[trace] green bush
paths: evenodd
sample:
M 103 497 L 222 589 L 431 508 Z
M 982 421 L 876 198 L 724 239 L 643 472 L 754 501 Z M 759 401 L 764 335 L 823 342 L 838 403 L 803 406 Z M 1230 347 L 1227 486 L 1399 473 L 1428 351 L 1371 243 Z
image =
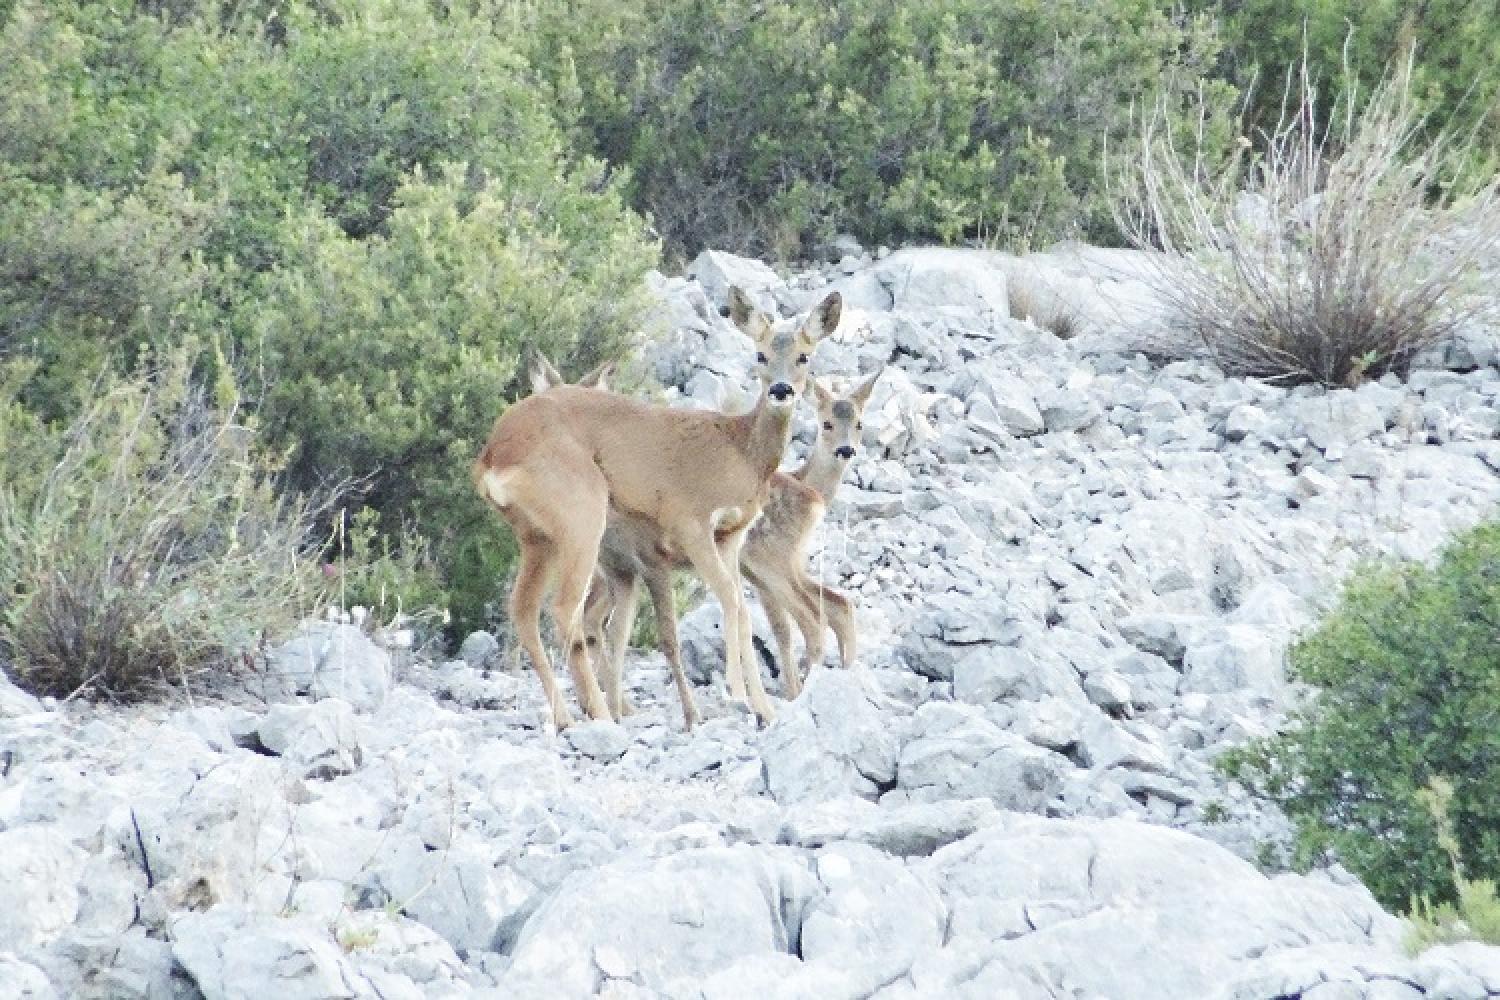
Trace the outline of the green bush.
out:
M 1318 114 L 1323 119 L 1346 97 L 1350 86 L 1367 93 L 1414 49 L 1416 65 L 1412 87 L 1420 107 L 1436 128 L 1464 131 L 1471 122 L 1479 128 L 1469 162 L 1479 176 L 1487 176 L 1500 166 L 1500 38 L 1494 5 L 1460 0 L 1435 0 L 1417 5 L 1389 0 L 1240 0 L 1231 6 L 1217 0 L 1195 0 L 1187 6 L 1220 17 L 1222 26 L 1221 72 L 1250 93 L 1249 128 L 1272 130 L 1281 114 L 1288 68 L 1301 65 L 1305 54 L 1310 73 L 1321 84 Z
M 1475 940 L 1492 945 L 1500 945 L 1500 901 L 1494 881 L 1489 879 L 1474 880 L 1467 877 L 1450 815 L 1453 797 L 1453 784 L 1445 779 L 1434 779 L 1420 794 L 1420 799 L 1434 821 L 1439 845 L 1448 857 L 1455 887 L 1456 902 L 1433 903 L 1425 897 L 1413 898 L 1412 923 L 1407 942 L 1409 951 L 1417 953 L 1435 945 Z
M 1356 575 L 1335 612 L 1290 652 L 1291 676 L 1313 687 L 1309 699 L 1280 734 L 1233 751 L 1224 759 L 1229 774 L 1282 808 L 1297 829 L 1296 859 L 1307 863 L 1330 853 L 1359 875 L 1385 905 L 1406 908 L 1415 898 L 1444 903 L 1456 899 L 1455 865 L 1444 845 L 1444 823 L 1450 822 L 1455 856 L 1468 878 L 1494 880 L 1500 872 L 1500 702 L 1500 522 L 1492 522 L 1455 539 L 1432 568 L 1416 565 L 1371 567 Z M 1426 787 L 1440 778 L 1452 783 L 1452 797 L 1441 823 L 1424 799 Z
M 305 503 L 277 495 L 267 468 L 253 457 L 250 430 L 239 422 L 233 409 L 215 405 L 188 381 L 186 364 L 179 362 L 154 375 L 103 387 L 61 436 L 45 477 L 8 481 L 0 489 L 0 654 L 16 684 L 42 695 L 123 698 L 194 687 L 215 674 L 240 668 L 254 655 L 264 638 L 289 629 L 301 615 L 314 611 L 319 597 L 313 510 Z M 15 471 L 8 454 L 3 469 Z
M 131 371 L 138 358 L 184 344 L 217 345 L 234 366 L 262 425 L 264 445 L 287 458 L 280 481 L 294 492 L 350 481 L 352 503 L 378 512 L 381 537 L 370 542 L 397 562 L 426 560 L 389 549 L 410 537 L 440 572 L 461 627 L 476 626 L 508 563 L 508 538 L 472 495 L 465 471 L 494 418 L 519 388 L 515 364 L 528 344 L 545 347 L 563 365 L 587 364 L 620 351 L 641 307 L 640 277 L 658 258 L 643 221 L 624 205 L 618 178 L 601 163 L 571 154 L 548 93 L 500 25 L 456 6 L 446 11 L 420 0 L 327 0 L 314 4 L 197 0 L 129 3 L 19 1 L 0 30 L 0 359 L 27 360 L 10 372 L 17 406 L 45 424 L 75 416 L 102 373 Z M 214 361 L 206 349 L 195 362 L 206 373 Z
M 424 535 L 446 577 L 454 616 L 463 628 L 481 623 L 510 558 L 510 538 L 475 494 L 467 471 L 519 376 L 518 360 L 531 345 L 552 356 L 590 361 L 618 353 L 642 303 L 638 269 L 652 250 L 638 238 L 622 207 L 591 198 L 581 206 L 564 195 L 541 204 L 519 205 L 503 188 L 456 167 L 431 180 L 418 176 L 401 188 L 385 234 L 353 240 L 327 219 L 309 219 L 298 236 L 292 265 L 267 277 L 252 316 L 265 377 L 261 411 L 270 440 L 291 445 L 287 481 L 307 489 L 320 482 L 366 479 L 364 500 L 380 512 L 388 530 L 407 528 Z
M 976 238 L 1010 244 L 1045 243 L 1067 236 L 1109 239 L 1114 227 L 1100 185 L 1104 145 L 1127 131 L 1132 104 L 1158 91 L 1192 90 L 1218 54 L 1210 19 L 1180 19 L 1161 5 L 1124 0 L 1043 4 L 1013 0 L 861 0 L 830 6 L 780 0 L 751 4 L 725 0 L 574 0 L 531 7 L 533 20 L 516 32 L 532 44 L 533 61 L 551 81 L 561 107 L 577 106 L 576 134 L 609 162 L 630 168 L 633 204 L 651 216 L 672 251 L 689 256 L 705 245 L 781 257 L 803 254 L 837 231 L 848 230 L 868 243 Z M 1210 81 L 1206 88 L 1227 108 L 1230 89 Z M 1230 139 L 1222 120 L 1210 123 L 1221 141 Z

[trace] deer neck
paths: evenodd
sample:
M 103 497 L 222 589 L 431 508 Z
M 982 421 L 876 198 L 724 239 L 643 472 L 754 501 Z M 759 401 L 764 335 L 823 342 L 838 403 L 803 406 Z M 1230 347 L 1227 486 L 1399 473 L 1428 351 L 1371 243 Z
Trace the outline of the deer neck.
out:
M 794 473 L 795 477 L 827 499 L 832 497 L 842 480 L 848 463 L 822 448 L 816 442 L 803 466 Z
M 779 465 L 790 438 L 791 422 L 794 407 L 773 407 L 768 402 L 766 396 L 762 395 L 754 410 L 741 418 L 746 459 L 762 480 L 769 480 Z

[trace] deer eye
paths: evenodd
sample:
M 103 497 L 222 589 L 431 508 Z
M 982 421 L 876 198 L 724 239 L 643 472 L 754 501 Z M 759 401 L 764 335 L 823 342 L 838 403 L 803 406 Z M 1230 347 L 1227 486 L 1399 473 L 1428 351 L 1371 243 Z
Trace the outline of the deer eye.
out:
M 756 356 L 757 363 L 762 364 L 766 364 L 768 360 L 766 355 L 762 352 L 758 352 Z
M 809 361 L 809 357 L 806 353 L 799 355 L 796 363 L 803 365 L 807 364 Z
M 826 430 L 833 431 L 833 423 L 830 421 L 825 421 L 822 427 Z
M 856 430 L 861 430 L 862 432 L 863 427 L 862 422 L 858 422 L 857 424 L 856 422 Z

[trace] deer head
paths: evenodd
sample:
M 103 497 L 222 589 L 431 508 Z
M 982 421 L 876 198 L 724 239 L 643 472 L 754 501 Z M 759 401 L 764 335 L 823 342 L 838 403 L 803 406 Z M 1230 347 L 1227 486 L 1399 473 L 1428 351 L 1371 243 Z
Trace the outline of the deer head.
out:
M 746 294 L 735 285 L 729 288 L 729 315 L 734 324 L 756 344 L 757 373 L 762 383 L 765 401 L 773 408 L 789 410 L 806 387 L 811 356 L 818 342 L 835 330 L 841 317 L 842 301 L 839 292 L 832 292 L 795 327 L 778 324 L 752 303 Z

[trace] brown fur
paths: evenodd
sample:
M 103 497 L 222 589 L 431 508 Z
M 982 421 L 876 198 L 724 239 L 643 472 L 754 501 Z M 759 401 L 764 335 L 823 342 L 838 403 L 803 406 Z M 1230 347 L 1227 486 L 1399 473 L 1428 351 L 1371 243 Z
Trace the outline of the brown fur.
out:
M 546 591 L 556 584 L 553 614 L 581 703 L 590 718 L 610 719 L 610 711 L 591 666 L 583 623 L 584 600 L 593 576 L 610 508 L 653 527 L 663 549 L 689 562 L 719 599 L 725 613 L 727 673 L 733 697 L 748 701 L 762 722 L 773 715 L 756 670 L 747 683 L 742 662 L 748 619 L 740 593 L 739 554 L 746 530 L 766 501 L 769 480 L 787 443 L 795 397 L 805 383 L 808 358 L 818 341 L 836 327 L 842 301 L 832 293 L 794 333 L 779 330 L 736 288 L 730 289 L 731 317 L 759 348 L 763 391 L 753 411 L 738 416 L 663 407 L 588 388 L 557 386 L 517 402 L 500 417 L 472 470 L 476 487 L 510 524 L 523 551 L 511 600 L 511 617 L 539 675 L 558 729 L 572 723 L 540 641 L 540 606 Z
M 769 496 L 760 518 L 751 528 L 739 558 L 744 577 L 754 585 L 773 628 L 787 698 L 800 694 L 802 672 L 792 655 L 790 622 L 796 623 L 804 638 L 808 668 L 822 664 L 824 628 L 833 626 L 843 666 L 851 666 L 856 651 L 852 603 L 843 594 L 816 581 L 806 571 L 808 545 L 827 508 L 823 489 L 832 494 L 847 464 L 849 456 L 836 454 L 842 448 L 852 450 L 859 438 L 860 416 L 878 375 L 841 398 L 814 380 L 820 428 L 808 461 L 795 474 L 775 473 L 769 481 Z M 683 565 L 680 555 L 665 544 L 649 522 L 611 512 L 602 543 L 598 575 L 585 610 L 585 630 L 597 646 L 603 639 L 607 665 L 603 684 L 617 714 L 631 710 L 623 697 L 622 671 L 625 648 L 634 621 L 640 581 L 644 580 L 654 602 L 661 649 L 672 671 L 689 729 L 699 716 L 680 659 L 670 581 L 672 570 Z

